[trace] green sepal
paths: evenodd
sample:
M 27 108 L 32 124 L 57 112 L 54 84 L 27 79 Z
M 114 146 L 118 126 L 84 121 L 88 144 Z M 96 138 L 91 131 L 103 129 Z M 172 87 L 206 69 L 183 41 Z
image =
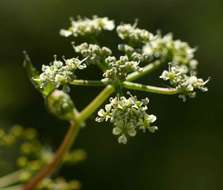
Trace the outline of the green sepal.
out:
M 34 80 L 34 79 L 39 77 L 39 73 L 37 69 L 34 67 L 30 58 L 26 51 L 22 52 L 24 53 L 24 58 L 23 65 L 25 68 L 27 72 L 28 76 L 32 83 L 35 87 L 37 89 L 40 91 L 38 83 Z

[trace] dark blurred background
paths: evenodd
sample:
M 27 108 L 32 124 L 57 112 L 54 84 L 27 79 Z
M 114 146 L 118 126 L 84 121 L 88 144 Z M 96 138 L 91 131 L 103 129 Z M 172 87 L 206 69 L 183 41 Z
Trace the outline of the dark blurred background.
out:
M 94 123 L 93 116 L 88 122 L 88 127 L 82 130 L 77 142 L 74 147 L 84 148 L 88 153 L 88 160 L 77 167 L 63 169 L 60 173 L 69 178 L 81 179 L 83 186 L 83 190 L 93 189 L 102 190 L 165 190 L 212 190 L 223 189 L 222 175 L 223 155 L 222 149 L 223 143 L 222 97 L 223 93 L 222 83 L 223 77 L 222 49 L 223 39 L 223 0 L 115 0 L 109 1 L 101 0 L 0 0 L 0 127 L 9 128 L 16 123 L 22 124 L 26 127 L 34 127 L 40 132 L 42 142 L 51 144 L 56 148 L 59 144 L 66 130 L 66 124 L 57 120 L 46 111 L 41 97 L 34 89 L 30 83 L 22 66 L 23 55 L 22 50 L 27 50 L 36 66 L 40 68 L 40 64 L 46 64 L 53 60 L 53 54 L 72 56 L 73 51 L 70 45 L 70 41 L 57 35 L 60 29 L 69 25 L 69 16 L 90 16 L 96 14 L 100 16 L 107 16 L 118 21 L 133 22 L 135 18 L 139 18 L 139 26 L 144 27 L 153 32 L 160 28 L 163 33 L 173 32 L 175 37 L 187 41 L 193 46 L 197 46 L 198 50 L 196 56 L 200 63 L 199 72 L 200 76 L 204 78 L 211 76 L 208 94 L 198 94 L 197 99 L 191 99 L 185 103 L 175 97 L 170 97 L 140 93 L 139 96 L 143 97 L 148 96 L 151 101 L 151 112 L 158 116 L 159 131 L 155 134 L 139 134 L 125 146 L 117 144 L 115 137 L 111 134 L 111 126 L 100 126 Z M 81 109 L 98 93 L 100 89 L 74 87 L 72 95 L 77 102 L 77 106 Z M 10 154 L 0 151 L 1 156 L 0 167 L 0 176 L 14 169 L 12 165 L 7 161 L 15 159 Z M 92 71 L 89 75 L 93 79 L 98 73 Z M 149 79 L 145 79 L 144 83 L 152 83 Z

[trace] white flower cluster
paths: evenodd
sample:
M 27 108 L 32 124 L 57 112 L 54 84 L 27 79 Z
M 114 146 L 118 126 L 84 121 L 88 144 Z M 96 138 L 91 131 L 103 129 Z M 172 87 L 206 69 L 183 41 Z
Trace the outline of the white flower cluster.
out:
M 83 69 L 86 68 L 86 64 L 84 64 L 85 58 L 84 60 L 80 60 L 76 58 L 66 59 L 64 57 L 64 62 L 57 60 L 55 56 L 55 60 L 49 65 L 43 65 L 42 68 L 42 73 L 40 74 L 38 79 L 36 79 L 39 83 L 40 84 L 40 88 L 43 88 L 49 84 L 49 83 L 54 85 L 56 88 L 60 86 L 61 84 L 65 84 L 71 81 L 76 78 L 76 75 L 74 74 L 75 70 L 79 69 Z
M 181 94 L 178 96 L 184 100 L 182 101 L 186 101 L 186 96 L 193 97 L 197 96 L 195 90 L 199 89 L 200 90 L 203 92 L 205 92 L 208 90 L 205 86 L 208 81 L 209 80 L 204 81 L 203 79 L 199 78 L 198 79 L 196 75 L 188 75 L 188 68 L 185 66 L 171 66 L 171 64 L 168 71 L 164 70 L 160 77 L 161 79 L 168 81 L 166 80 L 170 81 L 171 85 L 172 85 L 178 89 Z
M 115 25 L 113 20 L 110 20 L 106 17 L 101 17 L 93 16 L 93 18 L 92 19 L 86 18 L 79 18 L 76 20 L 71 20 L 71 24 L 70 28 L 66 29 L 62 29 L 60 32 L 61 35 L 65 37 L 68 37 L 72 35 L 75 37 L 88 35 L 95 34 L 96 34 L 104 30 L 106 30 L 110 31 L 114 29 Z
M 169 70 L 164 70 L 160 77 L 164 80 L 169 81 L 172 86 L 178 89 L 181 94 L 178 96 L 185 101 L 187 96 L 191 97 L 195 97 L 196 93 L 195 91 L 198 89 L 202 91 L 207 91 L 205 85 L 207 82 L 200 78 L 197 78 L 196 73 L 198 62 L 194 58 L 195 49 L 190 47 L 188 43 L 177 40 L 173 40 L 173 36 L 170 34 L 168 34 L 163 37 L 159 34 L 156 37 L 143 47 L 143 53 L 148 55 L 149 57 L 153 57 L 160 60 L 165 62 L 169 62 Z
M 122 24 L 118 26 L 116 30 L 118 35 L 122 40 L 126 40 L 130 43 L 134 45 L 145 44 L 149 42 L 153 36 L 151 33 L 144 29 L 137 28 L 136 25 L 126 24 Z
M 130 96 L 129 99 L 123 96 L 121 97 L 110 98 L 110 103 L 105 105 L 105 109 L 103 109 L 99 110 L 98 115 L 96 119 L 97 122 L 109 121 L 114 124 L 113 133 L 115 135 L 119 136 L 118 138 L 118 142 L 121 143 L 126 144 L 128 139 L 128 137 L 132 137 L 136 135 L 137 134 L 137 130 L 142 130 L 144 133 L 147 129 L 148 130 L 153 133 L 154 132 L 158 129 L 157 126 L 152 126 L 150 125 L 156 121 L 156 116 L 151 114 L 151 115 L 147 114 L 146 112 L 148 108 L 147 106 L 149 102 L 147 98 L 140 101 L 134 96 Z
M 156 58 L 162 59 L 166 60 L 174 65 L 186 65 L 190 71 L 195 70 L 197 67 L 198 62 L 194 59 L 194 55 L 195 49 L 190 47 L 188 43 L 180 41 L 181 40 L 173 40 L 173 38 L 172 34 L 168 34 L 163 37 L 162 36 L 158 34 L 147 44 L 143 47 L 143 52 L 149 56 Z
M 114 56 L 110 56 L 106 58 L 105 61 L 108 66 L 108 69 L 104 72 L 103 76 L 107 79 L 116 80 L 125 80 L 126 77 L 128 73 L 135 71 L 139 71 L 141 70 L 139 66 L 139 62 L 135 61 L 130 61 L 128 57 L 129 56 L 120 56 L 119 60 L 117 60 Z
M 92 64 L 94 64 L 104 62 L 105 58 L 111 55 L 112 53 L 112 52 L 109 48 L 105 47 L 100 47 L 99 45 L 93 44 L 83 43 L 77 46 L 73 45 L 73 47 L 76 53 L 78 53 L 82 55 L 82 57 L 87 58 L 86 62 Z

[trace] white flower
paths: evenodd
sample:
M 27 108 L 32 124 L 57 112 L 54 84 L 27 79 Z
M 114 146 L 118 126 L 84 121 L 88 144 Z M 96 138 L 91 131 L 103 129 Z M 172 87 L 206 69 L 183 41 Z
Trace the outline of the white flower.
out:
M 106 17 L 102 18 L 98 18 L 98 21 L 101 26 L 102 24 L 102 28 L 105 30 L 109 30 L 110 31 L 114 29 L 115 27 L 114 21 L 112 20 L 110 20 Z
M 154 123 L 156 121 L 157 117 L 154 115 L 152 114 L 148 116 L 149 121 L 151 122 L 149 123 Z
M 151 126 L 153 127 L 149 127 L 148 130 L 152 133 L 156 132 L 158 129 L 158 127 L 156 126 Z
M 125 135 L 121 135 L 118 139 L 118 142 L 121 144 L 126 144 L 127 142 L 127 137 Z
M 122 131 L 119 127 L 114 127 L 112 131 L 113 134 L 115 135 L 119 135 L 123 132 Z
M 69 30 L 61 29 L 60 31 L 60 35 L 66 37 L 68 37 L 72 35 L 72 32 Z

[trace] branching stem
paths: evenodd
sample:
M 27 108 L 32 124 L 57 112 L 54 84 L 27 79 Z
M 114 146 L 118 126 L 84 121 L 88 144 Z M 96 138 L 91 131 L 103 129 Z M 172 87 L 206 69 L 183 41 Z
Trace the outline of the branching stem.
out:
M 127 81 L 133 81 L 138 79 L 148 74 L 149 74 L 160 67 L 163 63 L 164 62 L 156 61 L 152 63 L 151 63 L 144 67 L 143 67 L 141 71 L 136 71 L 132 73 L 127 76 Z
M 82 123 L 92 115 L 107 99 L 115 90 L 114 86 L 111 85 L 101 81 L 79 80 L 75 80 L 70 83 L 74 85 L 98 86 L 103 86 L 107 85 L 105 89 L 101 91 L 97 97 L 85 108 L 78 115 L 74 114 L 75 116 L 67 133 L 62 143 L 55 154 L 55 155 L 51 162 L 41 170 L 40 171 L 31 181 L 22 188 L 22 190 L 31 190 L 35 188 L 44 178 L 50 176 L 57 168 L 60 164 L 63 157 L 67 152 L 73 143 L 76 138 L 80 128 L 80 124 Z M 144 67 L 142 71 L 136 72 L 134 72 L 128 75 L 127 79 L 128 81 L 132 81 L 142 77 L 143 76 L 153 71 L 161 65 L 161 63 L 157 61 L 157 62 L 152 63 L 147 66 Z M 148 86 L 144 87 L 139 87 L 136 83 L 124 82 L 123 84 L 126 88 L 138 90 L 146 89 L 148 91 L 158 93 L 158 89 L 161 93 L 167 92 L 166 93 L 170 92 L 161 88 Z
M 95 110 L 97 110 L 107 99 L 114 91 L 115 90 L 113 86 L 109 85 L 105 88 L 105 89 L 101 91 L 99 95 L 82 111 L 77 118 L 77 121 L 81 123 L 87 119 L 88 119 L 91 114 L 95 112 Z
M 74 81 L 70 82 L 71 85 L 82 86 L 106 86 L 107 83 L 101 81 L 93 80 L 72 80 Z

